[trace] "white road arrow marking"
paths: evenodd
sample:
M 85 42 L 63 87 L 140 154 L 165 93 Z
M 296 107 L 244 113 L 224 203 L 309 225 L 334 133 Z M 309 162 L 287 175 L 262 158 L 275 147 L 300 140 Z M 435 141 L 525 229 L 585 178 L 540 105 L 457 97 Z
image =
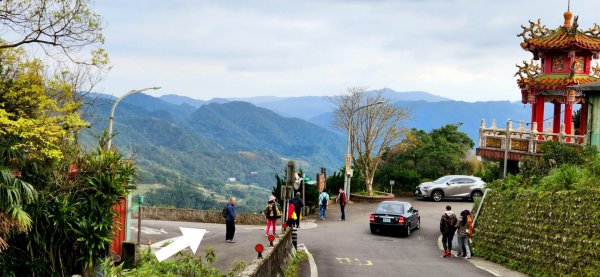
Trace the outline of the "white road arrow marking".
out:
M 195 254 L 198 247 L 203 237 L 206 232 L 206 229 L 197 229 L 179 227 L 183 235 L 176 240 L 172 243 L 154 253 L 160 263 L 163 261 L 189 246 L 194 254 Z

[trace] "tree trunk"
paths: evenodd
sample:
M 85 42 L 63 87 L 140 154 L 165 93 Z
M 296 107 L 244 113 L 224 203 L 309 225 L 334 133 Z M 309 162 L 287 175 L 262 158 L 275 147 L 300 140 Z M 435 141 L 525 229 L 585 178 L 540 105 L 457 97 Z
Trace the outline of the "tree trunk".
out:
M 366 169 L 365 172 L 365 182 L 368 195 L 371 196 L 373 195 L 373 174 L 370 169 Z

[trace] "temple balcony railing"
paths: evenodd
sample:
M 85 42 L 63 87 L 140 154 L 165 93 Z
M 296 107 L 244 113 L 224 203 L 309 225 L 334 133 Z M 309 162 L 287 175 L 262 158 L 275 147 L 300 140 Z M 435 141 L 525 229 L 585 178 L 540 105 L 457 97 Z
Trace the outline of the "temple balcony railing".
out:
M 515 129 L 512 128 L 513 121 L 508 120 L 505 128 L 500 128 L 496 126 L 496 121 L 492 120 L 491 126 L 487 128 L 485 120 L 482 119 L 479 132 L 479 140 L 477 150 L 477 155 L 487 158 L 498 158 L 502 157 L 504 152 L 509 152 L 509 160 L 519 160 L 525 156 L 541 154 L 541 145 L 552 140 L 567 144 L 572 145 L 577 147 L 586 143 L 585 136 L 566 134 L 564 124 L 560 125 L 560 133 L 553 133 L 551 125 L 542 132 L 537 131 L 537 123 L 533 122 L 531 128 L 526 128 L 523 121 L 519 121 L 519 127 Z

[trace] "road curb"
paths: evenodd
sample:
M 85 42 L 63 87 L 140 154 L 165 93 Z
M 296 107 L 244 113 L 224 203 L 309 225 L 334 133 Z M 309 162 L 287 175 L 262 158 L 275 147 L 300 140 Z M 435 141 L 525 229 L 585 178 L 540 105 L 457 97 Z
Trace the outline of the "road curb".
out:
M 466 260 L 476 267 L 481 269 L 495 276 L 500 277 L 523 277 L 528 275 L 509 269 L 503 266 L 486 260 L 482 258 L 476 257 L 472 257 Z M 438 244 L 438 248 L 443 251 L 442 236 L 440 235 L 437 240 Z
M 302 250 L 307 254 L 310 267 L 310 269 L 311 277 L 318 277 L 318 272 L 316 264 L 314 258 L 305 245 L 305 244 L 302 243 L 298 245 L 298 248 Z

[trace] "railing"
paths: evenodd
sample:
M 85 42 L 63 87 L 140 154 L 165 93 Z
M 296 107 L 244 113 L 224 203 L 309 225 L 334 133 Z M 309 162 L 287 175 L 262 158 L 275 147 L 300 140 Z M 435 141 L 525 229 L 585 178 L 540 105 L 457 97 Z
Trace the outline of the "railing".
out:
M 526 129 L 523 121 L 519 121 L 519 128 L 513 130 L 511 120 L 507 121 L 506 128 L 498 128 L 494 119 L 489 127 L 486 126 L 486 121 L 482 119 L 479 134 L 479 141 L 478 148 L 483 148 L 501 150 L 513 152 L 518 152 L 528 154 L 535 154 L 540 153 L 540 146 L 547 141 L 558 141 L 562 143 L 570 144 L 576 146 L 582 145 L 586 142 L 584 135 L 573 135 L 565 133 L 565 125 L 561 124 L 559 133 L 553 133 L 551 125 L 542 132 L 537 131 L 537 122 L 532 123 L 531 129 Z

